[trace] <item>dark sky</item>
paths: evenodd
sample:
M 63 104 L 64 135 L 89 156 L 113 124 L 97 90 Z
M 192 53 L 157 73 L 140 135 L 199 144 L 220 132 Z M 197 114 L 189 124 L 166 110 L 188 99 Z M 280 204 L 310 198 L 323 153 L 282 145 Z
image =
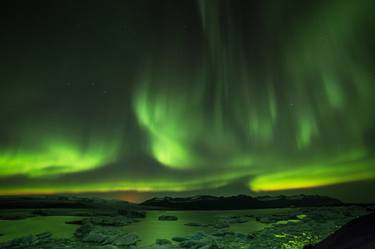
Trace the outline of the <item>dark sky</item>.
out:
M 375 121 L 373 110 L 375 103 L 375 34 L 375 2 L 371 0 L 327 1 L 184 0 L 88 1 L 4 1 L 0 9 L 0 65 L 0 194 L 80 193 L 134 200 L 166 195 L 214 194 L 218 195 L 245 194 L 324 194 L 350 201 L 375 201 L 375 160 L 374 155 Z

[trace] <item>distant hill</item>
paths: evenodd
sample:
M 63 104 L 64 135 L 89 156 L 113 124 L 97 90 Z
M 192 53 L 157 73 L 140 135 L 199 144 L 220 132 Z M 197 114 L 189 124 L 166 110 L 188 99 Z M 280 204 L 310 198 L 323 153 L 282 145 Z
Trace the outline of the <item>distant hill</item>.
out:
M 0 209 L 7 209 L 36 208 L 67 208 L 96 209 L 127 208 L 137 206 L 127 202 L 118 200 L 106 200 L 98 198 L 91 198 L 71 196 L 62 196 L 49 195 L 45 196 L 0 196 Z
M 169 197 L 157 198 L 152 198 L 140 204 L 146 206 L 158 207 L 163 209 L 184 210 L 219 210 L 242 209 L 273 208 L 298 207 L 336 206 L 345 205 L 340 201 L 330 197 L 314 195 L 278 196 L 272 196 L 253 197 L 245 195 L 241 195 L 225 197 L 219 197 L 204 195 L 197 196 L 180 198 Z
M 48 196 L 0 196 L 0 220 L 16 220 L 38 216 L 83 216 L 87 217 L 98 216 L 126 216 L 129 218 L 144 218 L 145 216 L 144 208 L 138 205 L 119 200 L 109 200 L 97 198 L 70 196 L 46 195 Z

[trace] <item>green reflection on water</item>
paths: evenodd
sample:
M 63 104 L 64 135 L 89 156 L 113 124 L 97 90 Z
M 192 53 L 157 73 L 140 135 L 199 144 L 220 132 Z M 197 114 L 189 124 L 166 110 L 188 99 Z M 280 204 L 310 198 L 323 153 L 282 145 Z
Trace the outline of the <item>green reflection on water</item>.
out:
M 77 219 L 77 217 L 71 216 L 39 216 L 18 220 L 0 220 L 0 233 L 3 234 L 0 238 L 0 242 L 10 240 L 21 237 L 31 235 L 35 235 L 39 233 L 48 232 L 52 233 L 54 238 L 67 238 L 72 237 L 74 232 L 78 226 L 74 225 L 65 224 L 66 221 L 75 220 Z
M 231 216 L 262 215 L 289 212 L 295 209 L 261 209 L 257 210 L 239 210 L 217 211 L 149 211 L 145 220 L 138 223 L 134 223 L 124 227 L 124 231 L 133 232 L 139 235 L 142 240 L 139 245 L 149 245 L 154 243 L 156 239 L 170 239 L 177 236 L 185 236 L 192 233 L 200 231 L 212 231 L 214 228 L 206 227 L 198 227 L 186 226 L 185 224 L 190 222 L 206 224 L 213 224 L 218 222 L 225 217 Z M 247 217 L 249 221 L 245 223 L 231 224 L 228 230 L 243 233 L 248 233 L 260 230 L 268 226 L 258 222 L 253 218 Z M 178 217 L 178 221 L 159 221 L 158 218 L 161 215 L 173 215 Z

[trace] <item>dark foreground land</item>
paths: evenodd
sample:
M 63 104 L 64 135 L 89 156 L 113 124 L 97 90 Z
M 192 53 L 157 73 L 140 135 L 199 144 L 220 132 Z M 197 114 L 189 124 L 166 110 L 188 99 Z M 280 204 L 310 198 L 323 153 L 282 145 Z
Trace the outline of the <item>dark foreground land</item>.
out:
M 263 197 L 255 198 L 247 196 L 223 197 L 202 196 L 186 198 L 156 198 L 145 202 L 140 205 L 130 204 L 126 202 L 65 196 L 29 197 L 0 197 L 0 204 L 0 249 L 6 249 L 89 249 L 135 249 L 139 248 L 148 249 L 222 249 L 226 248 L 261 249 L 313 249 L 375 249 L 374 207 L 364 205 L 348 205 L 332 198 L 316 196 L 302 196 L 289 197 Z M 1 236 L 8 236 L 2 229 L 2 221 L 11 222 L 57 216 L 72 217 L 66 222 L 75 229 L 70 236 L 62 237 L 56 237 L 52 228 L 60 224 L 50 224 L 42 228 L 43 233 L 36 233 L 32 229 L 21 233 L 29 235 L 5 241 L 1 240 Z M 183 211 L 175 211 L 171 213 L 160 211 L 160 215 L 154 217 L 155 209 L 183 210 L 242 209 L 241 213 L 222 211 L 222 215 L 209 219 L 199 219 L 193 222 L 179 223 L 187 213 Z M 160 232 L 158 224 L 162 225 L 169 235 L 182 230 L 181 226 L 191 229 L 189 233 L 168 238 L 161 236 L 149 243 L 144 243 L 146 234 Z M 275 211 L 269 212 L 250 211 L 251 208 L 276 208 L 280 208 Z M 247 224 L 257 224 L 261 229 L 246 231 Z M 213 211 L 204 211 L 204 215 L 211 215 Z M 189 211 L 190 215 L 195 213 L 203 211 Z M 242 225 L 241 233 L 237 229 Z M 140 230 L 131 230 L 137 226 Z

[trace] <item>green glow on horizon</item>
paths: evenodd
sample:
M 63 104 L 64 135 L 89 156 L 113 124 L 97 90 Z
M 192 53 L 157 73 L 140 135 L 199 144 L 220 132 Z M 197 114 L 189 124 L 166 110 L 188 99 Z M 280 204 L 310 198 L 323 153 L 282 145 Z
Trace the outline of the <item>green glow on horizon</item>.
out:
M 340 165 L 325 165 L 306 167 L 267 174 L 257 176 L 256 178 L 249 182 L 250 189 L 254 191 L 272 191 L 296 189 L 320 187 L 337 184 L 371 179 L 375 179 L 375 171 L 371 170 L 374 166 L 375 162 L 374 159 L 366 162 L 353 162 Z
M 99 182 L 82 184 L 69 184 L 69 183 L 58 185 L 32 186 L 23 187 L 23 186 L 0 189 L 0 195 L 27 194 L 51 194 L 65 192 L 71 193 L 88 192 L 128 191 L 151 192 L 161 192 L 165 191 L 172 192 L 179 192 L 195 190 L 215 188 L 224 186 L 229 182 L 247 175 L 246 168 L 235 172 L 227 172 L 224 174 L 218 174 L 200 178 L 194 178 L 183 181 L 176 179 L 165 179 L 167 180 L 160 179 L 148 180 L 128 179 L 120 181 Z

